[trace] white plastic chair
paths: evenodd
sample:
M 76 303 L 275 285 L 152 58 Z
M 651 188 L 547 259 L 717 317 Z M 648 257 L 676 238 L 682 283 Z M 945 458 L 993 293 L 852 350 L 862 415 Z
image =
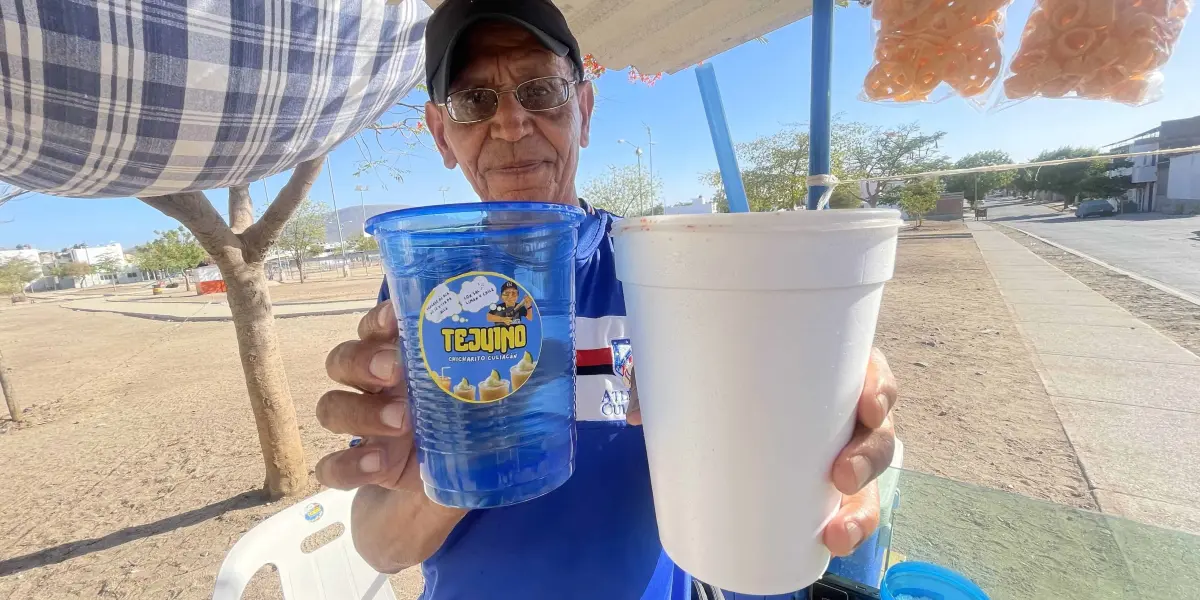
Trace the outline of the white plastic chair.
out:
M 217 577 L 212 600 L 239 600 L 249 581 L 263 565 L 272 564 L 277 568 L 285 600 L 396 600 L 387 577 L 371 568 L 355 550 L 350 533 L 351 504 L 356 491 L 327 490 L 302 501 L 272 516 L 250 530 L 237 542 L 224 559 Z M 345 527 L 340 536 L 310 553 L 303 552 L 301 545 L 307 537 L 339 522 Z

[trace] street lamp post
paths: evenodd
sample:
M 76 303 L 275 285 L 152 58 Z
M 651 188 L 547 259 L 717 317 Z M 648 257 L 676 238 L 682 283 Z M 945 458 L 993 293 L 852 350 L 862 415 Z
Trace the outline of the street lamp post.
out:
M 341 221 L 337 205 L 331 166 L 327 164 L 326 169 L 330 186 L 334 217 L 337 223 L 338 235 L 340 252 L 342 260 L 342 269 L 343 277 L 348 277 L 349 273 L 348 267 L 346 263 L 345 248 Z
M 364 228 L 362 234 L 364 237 L 368 235 L 365 230 L 365 223 L 367 219 L 365 208 L 365 201 L 363 193 L 369 190 L 369 186 L 360 185 L 356 185 L 355 190 L 359 192 L 360 196 L 360 204 L 362 212 L 362 217 L 361 226 Z M 368 264 L 368 252 L 364 249 L 362 252 L 362 258 L 364 265 L 364 272 L 369 275 Z
M 446 192 L 450 190 L 448 189 L 450 188 L 444 186 L 439 188 L 439 190 L 442 194 L 443 204 L 447 203 L 446 194 Z
M 624 143 L 634 148 L 635 154 L 637 159 L 638 177 L 639 196 L 644 202 L 645 198 L 645 183 L 642 171 L 642 161 L 641 159 L 643 152 L 642 148 L 624 139 L 619 139 L 618 143 Z M 630 216 L 639 216 L 637 215 L 627 215 Z

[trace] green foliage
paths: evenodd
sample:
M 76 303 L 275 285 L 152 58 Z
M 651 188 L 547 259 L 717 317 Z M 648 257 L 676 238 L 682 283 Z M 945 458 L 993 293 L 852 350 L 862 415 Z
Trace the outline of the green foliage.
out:
M 141 246 L 136 247 L 133 252 L 135 264 L 143 271 L 165 271 L 169 273 L 181 272 L 195 267 L 208 258 L 208 254 L 185 228 L 181 227 L 165 231 L 155 231 L 157 238 Z
M 832 129 L 831 164 L 833 174 L 843 179 L 893 176 L 941 168 L 949 162 L 938 150 L 938 142 L 945 136 L 944 132 L 925 133 L 916 122 L 888 129 L 857 122 L 835 122 Z M 770 211 L 793 208 L 804 204 L 807 194 L 809 136 L 807 127 L 792 125 L 775 134 L 737 145 L 736 150 L 744 184 L 752 211 Z M 720 211 L 727 212 L 728 208 L 719 172 L 711 171 L 701 175 L 700 180 L 715 189 L 714 198 Z M 889 184 L 870 183 L 867 187 L 868 195 L 865 199 L 874 207 Z M 831 197 L 831 206 L 845 206 L 851 203 L 847 191 L 854 193 L 854 188 L 847 188 Z M 854 201 L 852 206 L 858 206 L 862 201 Z
M 30 282 L 42 276 L 40 265 L 35 262 L 19 258 L 13 258 L 0 263 L 0 293 L 8 295 L 23 294 L 24 287 Z
M 1000 171 L 996 172 L 974 173 L 949 176 L 945 178 L 945 187 L 948 192 L 963 192 L 966 199 L 974 206 L 978 199 L 984 197 L 992 190 L 1004 188 L 1010 185 L 1016 176 L 1015 171 Z M 989 150 L 971 154 L 963 157 L 954 163 L 953 168 L 961 169 L 995 165 L 1013 164 L 1012 158 L 1006 153 L 1000 150 Z M 975 197 L 976 189 L 979 197 Z
M 835 209 L 846 209 L 859 208 L 863 200 L 856 194 L 857 184 L 851 184 L 849 185 L 840 185 L 835 188 L 830 198 L 829 207 Z
M 907 181 L 899 191 L 899 197 L 898 204 L 908 215 L 917 217 L 918 227 L 923 223 L 923 216 L 935 208 L 941 193 L 941 188 L 939 180 L 935 178 L 924 178 L 920 179 Z
M 122 258 L 112 253 L 108 253 L 93 264 L 95 272 L 105 274 L 115 274 L 121 272 L 124 268 L 125 264 Z
M 352 243 L 352 249 L 356 251 L 366 253 L 378 251 L 379 247 L 378 243 L 374 236 L 362 236 Z
M 607 171 L 589 180 L 582 188 L 582 197 L 592 204 L 620 216 L 633 217 L 650 215 L 661 203 L 662 181 L 656 178 L 652 180 L 647 172 L 636 165 L 613 166 L 609 164 Z
M 1049 191 L 1063 195 L 1069 204 L 1077 199 L 1096 198 L 1108 198 L 1120 195 L 1132 186 L 1129 177 L 1110 177 L 1107 171 L 1129 165 L 1128 161 L 1120 161 L 1115 166 L 1110 160 L 1097 159 L 1091 161 L 1042 167 L 1035 172 L 1032 189 Z M 1035 158 L 1035 162 L 1069 158 L 1081 158 L 1095 156 L 1099 152 L 1094 148 L 1065 146 L 1055 150 L 1042 152 Z
M 323 203 L 315 202 L 307 196 L 299 204 L 274 245 L 289 254 L 297 263 L 302 283 L 304 279 L 304 258 L 322 252 L 325 239 L 325 222 L 328 209 Z
M 61 278 L 77 278 L 84 277 L 92 273 L 93 269 L 91 265 L 85 263 L 69 262 L 54 265 L 50 270 L 50 275 Z

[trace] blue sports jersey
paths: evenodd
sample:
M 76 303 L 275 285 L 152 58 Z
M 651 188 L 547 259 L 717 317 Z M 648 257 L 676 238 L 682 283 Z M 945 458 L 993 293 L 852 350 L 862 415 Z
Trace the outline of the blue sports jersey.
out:
M 643 431 L 625 423 L 632 366 L 621 283 L 616 279 L 610 231 L 616 216 L 584 205 L 588 215 L 580 229 L 576 259 L 577 443 L 575 472 L 565 484 L 549 494 L 518 505 L 470 512 L 454 529 L 440 550 L 421 565 L 425 580 L 424 600 L 531 599 L 686 600 L 690 597 L 691 579 L 672 564 L 662 549 L 656 525 Z M 380 299 L 386 298 L 386 285 Z

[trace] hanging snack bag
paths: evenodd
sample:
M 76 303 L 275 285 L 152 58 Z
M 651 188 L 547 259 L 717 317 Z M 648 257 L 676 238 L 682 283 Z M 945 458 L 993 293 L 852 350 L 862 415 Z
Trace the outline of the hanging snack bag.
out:
M 1191 8 L 1190 0 L 1038 0 L 1023 31 L 1020 46 L 1009 67 L 1009 74 L 1003 85 L 1007 99 L 1023 99 L 1037 96 L 1053 98 L 1072 97 L 1109 100 L 1131 105 L 1141 105 L 1158 99 L 1162 82 L 1161 68 L 1170 57 Z
M 877 26 L 874 64 L 865 78 L 862 97 L 867 101 L 928 102 L 943 83 L 955 94 L 965 98 L 977 98 L 977 104 L 983 104 L 983 97 L 998 77 L 1002 68 L 1001 45 L 1005 9 L 1009 0 L 876 0 L 872 6 L 872 16 Z M 933 100 L 943 99 L 947 94 L 939 94 Z

